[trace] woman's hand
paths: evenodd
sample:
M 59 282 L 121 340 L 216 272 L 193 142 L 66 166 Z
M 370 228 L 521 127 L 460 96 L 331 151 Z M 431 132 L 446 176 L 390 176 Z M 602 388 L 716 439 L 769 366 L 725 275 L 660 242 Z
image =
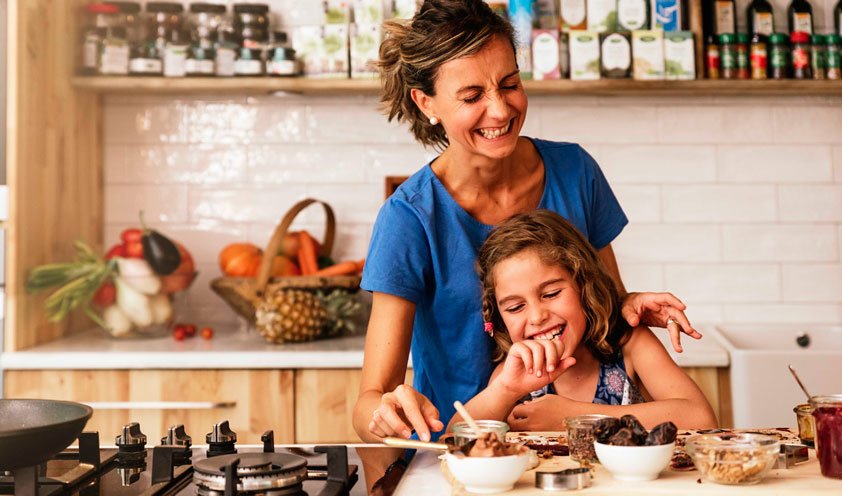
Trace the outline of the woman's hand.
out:
M 528 401 L 514 407 L 507 420 L 511 431 L 558 431 L 565 430 L 564 419 L 568 416 L 565 412 L 571 400 L 563 396 L 550 394 Z
M 421 440 L 430 441 L 430 431 L 437 432 L 445 428 L 439 417 L 439 412 L 429 399 L 409 385 L 403 384 L 398 386 L 391 392 L 383 394 L 379 406 L 372 412 L 372 419 L 369 424 L 369 431 L 379 437 L 397 436 L 407 438 L 411 437 L 411 428 L 417 432 Z
M 564 371 L 575 363 L 575 358 L 571 357 L 562 358 L 564 354 L 564 345 L 558 338 L 551 340 L 527 340 L 514 343 L 508 353 L 502 371 L 495 381 L 509 393 L 519 397 L 542 388 L 560 376 Z
M 624 300 L 621 312 L 626 321 L 633 327 L 640 325 L 652 327 L 664 327 L 669 331 L 674 349 L 679 353 L 683 351 L 681 344 L 681 331 L 695 339 L 699 339 L 703 336 L 692 327 L 684 312 L 687 306 L 671 293 L 648 293 L 629 293 Z

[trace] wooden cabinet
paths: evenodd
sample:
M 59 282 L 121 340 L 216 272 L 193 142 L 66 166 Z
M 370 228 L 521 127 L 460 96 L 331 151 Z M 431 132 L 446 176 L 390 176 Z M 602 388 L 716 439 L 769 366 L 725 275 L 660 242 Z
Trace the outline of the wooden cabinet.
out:
M 7 397 L 47 398 L 93 403 L 95 413 L 85 429 L 100 431 L 103 443 L 111 443 L 124 424 L 133 421 L 139 422 L 150 443 L 156 445 L 171 424 L 182 423 L 195 444 L 203 444 L 214 423 L 227 419 L 238 436 L 238 442 L 259 444 L 261 434 L 268 429 L 274 430 L 276 442 L 295 443 L 294 416 L 294 373 L 290 370 L 133 370 L 129 371 L 53 370 L 31 371 L 14 370 L 5 372 L 5 392 Z

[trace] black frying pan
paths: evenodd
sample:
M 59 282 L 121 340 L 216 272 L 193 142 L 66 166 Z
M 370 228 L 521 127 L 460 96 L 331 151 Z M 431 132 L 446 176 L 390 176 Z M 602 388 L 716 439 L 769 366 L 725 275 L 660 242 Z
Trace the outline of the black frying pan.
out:
M 0 399 L 0 469 L 10 470 L 42 463 L 63 450 L 77 438 L 94 411 L 89 406 L 73 402 L 37 399 Z

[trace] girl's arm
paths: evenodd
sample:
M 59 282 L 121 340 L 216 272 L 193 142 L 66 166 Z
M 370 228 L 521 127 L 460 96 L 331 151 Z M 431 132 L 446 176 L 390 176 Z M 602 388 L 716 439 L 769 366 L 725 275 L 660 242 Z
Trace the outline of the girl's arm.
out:
M 652 397 L 651 402 L 629 405 L 606 405 L 575 401 L 561 396 L 549 396 L 514 408 L 509 421 L 512 430 L 558 430 L 546 429 L 546 425 L 559 425 L 558 420 L 566 417 L 592 413 L 598 413 L 618 417 L 628 414 L 635 415 L 647 429 L 663 422 L 672 421 L 678 428 L 687 429 L 717 428 L 717 421 L 710 405 L 694 381 L 678 367 L 652 332 L 646 328 L 635 328 L 630 339 L 622 348 L 630 377 L 637 376 Z
M 410 347 L 415 309 L 415 304 L 402 298 L 384 293 L 374 292 L 371 313 L 366 338 L 360 391 L 353 415 L 354 429 L 364 442 L 380 442 L 382 437 L 393 436 L 410 437 L 410 431 L 414 428 L 422 440 L 430 440 L 430 431 L 439 432 L 443 427 L 438 411 L 426 397 L 404 383 Z

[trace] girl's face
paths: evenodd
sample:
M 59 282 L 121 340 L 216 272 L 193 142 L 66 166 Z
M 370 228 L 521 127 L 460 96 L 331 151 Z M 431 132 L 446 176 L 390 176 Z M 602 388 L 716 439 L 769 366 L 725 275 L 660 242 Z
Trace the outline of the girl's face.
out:
M 484 48 L 474 55 L 453 60 L 441 66 L 438 72 L 436 83 L 436 97 L 422 97 L 421 107 L 427 115 L 438 117 L 447 134 L 451 149 L 457 147 L 460 151 L 493 159 L 501 159 L 509 156 L 514 152 L 527 111 L 527 98 L 522 85 L 511 45 L 503 39 L 496 37 L 490 40 Z
M 535 250 L 529 249 L 508 258 L 498 263 L 493 270 L 495 285 L 495 296 L 500 313 L 514 343 L 528 339 L 550 339 L 557 335 L 565 346 L 564 356 L 571 356 L 586 332 L 586 317 L 581 304 L 580 290 L 568 271 L 555 265 L 546 265 Z

